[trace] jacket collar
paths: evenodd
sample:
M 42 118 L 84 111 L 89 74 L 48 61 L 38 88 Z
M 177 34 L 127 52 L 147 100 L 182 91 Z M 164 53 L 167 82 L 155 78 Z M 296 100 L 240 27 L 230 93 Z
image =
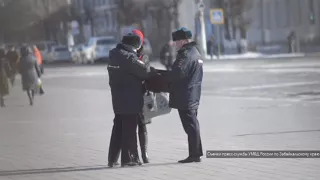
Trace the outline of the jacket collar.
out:
M 179 50 L 178 51 L 178 52 L 182 52 L 190 49 L 196 46 L 197 44 L 197 43 L 193 41 L 191 42 L 190 42 L 186 44 Z
M 135 48 L 131 46 L 125 44 L 119 43 L 116 48 L 120 49 L 124 49 L 125 50 L 136 54 L 137 52 Z

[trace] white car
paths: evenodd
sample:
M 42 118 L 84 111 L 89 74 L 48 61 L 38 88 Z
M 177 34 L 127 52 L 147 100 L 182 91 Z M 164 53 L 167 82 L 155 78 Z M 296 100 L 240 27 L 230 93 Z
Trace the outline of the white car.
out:
M 84 61 L 86 62 L 93 63 L 97 61 L 98 60 L 108 60 L 109 58 L 109 51 L 117 46 L 117 41 L 115 37 L 111 36 L 104 36 L 102 37 L 93 37 L 89 39 L 88 43 L 84 48 L 83 52 L 85 56 L 84 57 Z
M 72 48 L 72 59 L 74 63 L 79 64 L 83 64 L 87 63 L 87 61 L 86 63 L 84 59 L 84 55 L 83 51 L 85 47 L 85 45 L 84 44 L 80 44 L 75 46 Z
M 67 46 L 59 45 L 55 46 L 52 46 L 48 56 L 48 61 L 49 63 L 56 62 L 63 62 L 72 61 L 72 55 Z

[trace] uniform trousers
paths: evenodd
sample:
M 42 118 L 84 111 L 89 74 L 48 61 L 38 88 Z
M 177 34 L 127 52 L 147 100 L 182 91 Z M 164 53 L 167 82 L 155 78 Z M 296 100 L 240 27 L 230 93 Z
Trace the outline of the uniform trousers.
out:
M 178 110 L 179 114 L 184 130 L 188 136 L 189 156 L 189 157 L 196 158 L 203 156 L 202 144 L 201 142 L 200 129 L 199 122 L 197 118 L 197 109 L 193 109 L 195 110 Z
M 137 138 L 136 133 L 138 122 L 140 117 L 139 114 L 116 114 L 114 119 L 114 123 L 113 127 L 110 141 L 109 150 L 108 161 L 111 162 L 117 162 L 121 149 L 121 163 L 125 163 L 134 162 L 135 160 L 137 148 Z

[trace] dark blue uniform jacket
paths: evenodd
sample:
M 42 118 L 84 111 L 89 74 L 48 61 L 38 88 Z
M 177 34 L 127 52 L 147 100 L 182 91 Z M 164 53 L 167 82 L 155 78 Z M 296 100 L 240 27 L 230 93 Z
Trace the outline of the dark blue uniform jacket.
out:
M 172 71 L 167 71 L 162 73 L 165 79 L 169 82 L 170 102 L 170 107 L 177 109 L 183 110 L 187 110 L 198 109 L 199 104 L 201 95 L 201 89 L 203 74 L 203 61 L 200 53 L 196 46 L 196 42 L 192 42 L 185 45 L 179 50 L 175 61 L 172 68 Z
M 143 95 L 144 88 L 142 84 L 149 76 L 149 69 L 145 63 L 139 60 L 137 54 L 132 47 L 122 44 L 118 44 L 116 48 L 112 49 L 110 52 L 110 60 L 108 66 L 109 79 L 109 83 L 111 90 L 113 109 L 115 114 L 136 114 L 142 112 L 144 100 Z

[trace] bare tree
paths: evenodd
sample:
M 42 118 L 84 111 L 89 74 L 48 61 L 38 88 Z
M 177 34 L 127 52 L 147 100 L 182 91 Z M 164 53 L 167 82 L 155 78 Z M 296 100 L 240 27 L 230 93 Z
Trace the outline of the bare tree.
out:
M 61 23 L 65 25 L 63 26 L 66 27 L 66 23 L 68 20 L 68 1 L 66 0 L 53 0 L 55 1 L 49 0 L 35 0 L 35 4 L 33 4 L 33 7 L 32 12 L 36 14 L 38 22 L 41 22 L 42 25 L 47 39 L 56 40 L 57 40 L 57 34 Z
M 118 0 L 116 2 L 118 9 L 118 22 L 122 25 L 130 25 L 133 23 L 135 23 L 141 19 L 143 14 L 144 14 L 144 10 L 145 4 L 147 1 L 143 0 L 140 1 L 136 0 Z
M 229 40 L 237 38 L 236 37 L 236 32 L 238 31 L 240 35 L 241 43 L 242 41 L 245 45 L 246 44 L 247 36 L 247 31 L 250 26 L 252 22 L 252 19 L 247 17 L 246 14 L 252 7 L 252 1 L 254 0 L 228 0 L 225 4 L 225 0 L 219 0 L 218 3 L 219 7 L 224 9 L 226 15 L 225 16 L 225 38 Z M 231 37 L 230 28 L 230 24 L 231 26 L 232 31 L 232 35 Z
M 85 20 L 86 24 L 89 24 L 91 29 L 91 36 L 94 36 L 95 32 L 94 23 L 94 18 L 95 14 L 93 5 L 87 0 L 83 0 L 83 7 L 85 14 L 86 19 Z

